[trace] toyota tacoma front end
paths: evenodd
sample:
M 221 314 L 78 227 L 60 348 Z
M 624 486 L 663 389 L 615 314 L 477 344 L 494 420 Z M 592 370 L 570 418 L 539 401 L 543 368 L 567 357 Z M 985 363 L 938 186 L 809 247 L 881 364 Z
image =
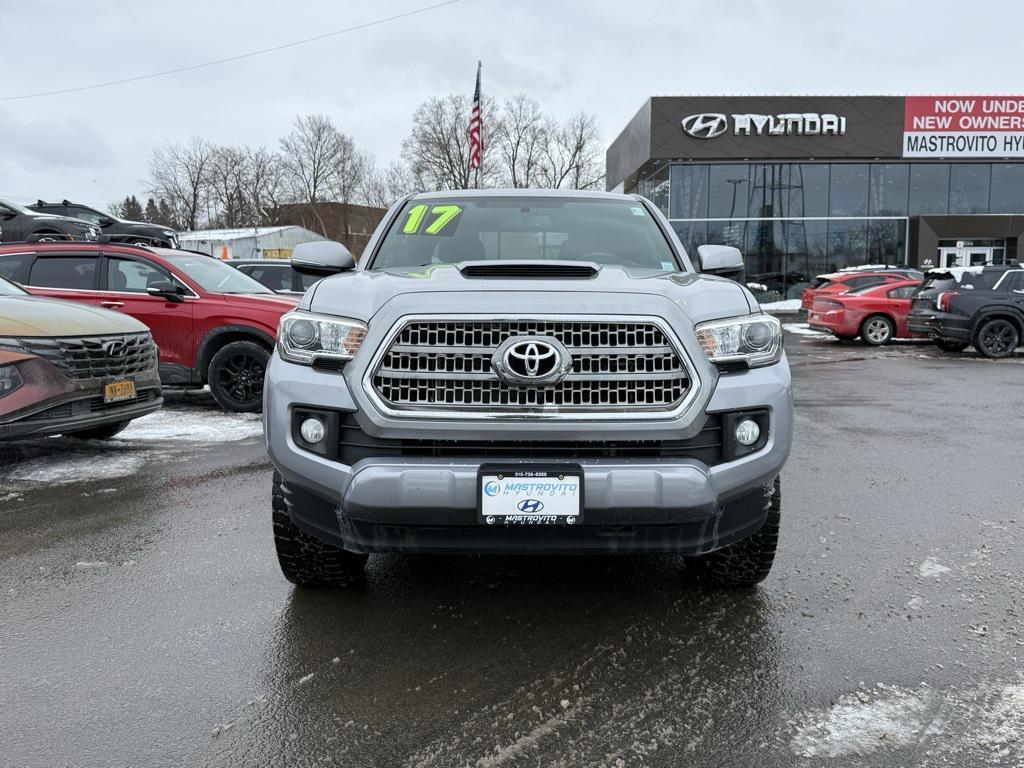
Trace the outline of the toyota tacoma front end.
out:
M 315 243 L 297 248 L 292 263 L 299 269 L 341 272 L 308 290 L 296 311 L 283 317 L 265 388 L 264 424 L 268 449 L 274 465 L 274 532 L 284 575 L 302 585 L 343 585 L 356 580 L 370 552 L 674 552 L 686 556 L 693 570 L 715 583 L 744 586 L 763 580 L 772 564 L 779 527 L 781 495 L 778 476 L 790 450 L 792 423 L 790 378 L 777 319 L 761 313 L 750 292 L 734 281 L 697 271 L 660 213 L 642 198 L 598 193 L 491 191 L 419 194 L 395 206 L 375 234 L 358 269 L 336 243 Z M 705 273 L 741 266 L 736 250 L 711 246 L 701 256 Z

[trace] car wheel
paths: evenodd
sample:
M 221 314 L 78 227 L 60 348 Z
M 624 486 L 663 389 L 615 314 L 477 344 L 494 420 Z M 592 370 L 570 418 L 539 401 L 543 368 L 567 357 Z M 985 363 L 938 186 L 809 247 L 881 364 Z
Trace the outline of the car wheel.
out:
M 894 335 L 895 329 L 893 322 L 887 317 L 880 315 L 876 315 L 868 318 L 862 323 L 860 334 L 862 340 L 867 344 L 873 346 L 880 346 L 889 343 L 892 339 Z
M 64 436 L 79 439 L 102 440 L 110 439 L 124 430 L 129 425 L 130 420 L 123 421 L 99 426 L 86 429 L 73 431 L 64 433 Z
M 699 582 L 716 586 L 732 588 L 752 587 L 761 582 L 767 577 L 772 567 L 777 547 L 781 520 L 781 478 L 776 478 L 773 484 L 765 488 L 765 506 L 767 516 L 763 527 L 750 537 L 712 552 L 684 558 L 687 569 Z
M 997 359 L 1006 357 L 1014 353 L 1020 341 L 1020 334 L 1014 323 L 1002 318 L 994 318 L 984 322 L 978 329 L 974 344 L 978 352 L 987 357 Z
M 262 409 L 263 381 L 270 354 L 266 348 L 256 342 L 246 341 L 236 341 L 226 345 L 216 352 L 210 362 L 207 373 L 207 380 L 214 398 L 226 410 L 237 412 L 254 412 Z
M 351 586 L 361 581 L 368 555 L 349 552 L 321 541 L 298 528 L 292 521 L 289 512 L 288 490 L 281 477 L 275 471 L 273 479 L 272 504 L 273 536 L 281 571 L 290 582 L 302 587 L 327 587 L 342 588 Z
M 964 342 L 948 340 L 938 339 L 935 342 L 937 347 L 942 351 L 956 353 L 964 351 L 969 346 L 969 342 Z

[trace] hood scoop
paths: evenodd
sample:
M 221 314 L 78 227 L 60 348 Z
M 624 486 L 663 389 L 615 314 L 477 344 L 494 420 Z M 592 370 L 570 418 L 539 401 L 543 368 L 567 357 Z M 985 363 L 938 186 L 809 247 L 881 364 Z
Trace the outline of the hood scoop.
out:
M 457 264 L 460 273 L 467 278 L 516 279 L 589 279 L 595 277 L 601 269 L 600 265 L 590 262 L 547 260 L 488 260 L 484 261 L 468 261 Z

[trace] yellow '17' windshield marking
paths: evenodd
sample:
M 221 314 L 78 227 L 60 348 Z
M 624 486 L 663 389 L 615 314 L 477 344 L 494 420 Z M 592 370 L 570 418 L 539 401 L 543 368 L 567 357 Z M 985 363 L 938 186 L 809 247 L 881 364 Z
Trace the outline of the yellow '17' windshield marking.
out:
M 460 206 L 454 205 L 438 205 L 431 209 L 431 214 L 438 214 L 438 218 L 436 219 L 426 228 L 425 233 L 430 235 L 437 234 L 443 230 L 445 226 L 455 218 L 461 211 Z

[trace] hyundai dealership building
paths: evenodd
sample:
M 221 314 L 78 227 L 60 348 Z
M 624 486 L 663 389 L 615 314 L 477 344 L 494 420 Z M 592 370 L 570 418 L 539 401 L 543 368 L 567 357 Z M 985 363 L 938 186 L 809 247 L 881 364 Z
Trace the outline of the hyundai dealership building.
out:
M 651 97 L 607 150 L 608 189 L 644 194 L 664 211 L 690 253 L 703 242 L 735 245 L 745 254 L 748 281 L 764 284 L 768 300 L 795 298 L 813 276 L 847 266 L 881 263 L 926 267 L 1001 263 L 1019 258 L 1018 242 L 1024 232 L 1024 97 L 933 96 L 925 97 Z

